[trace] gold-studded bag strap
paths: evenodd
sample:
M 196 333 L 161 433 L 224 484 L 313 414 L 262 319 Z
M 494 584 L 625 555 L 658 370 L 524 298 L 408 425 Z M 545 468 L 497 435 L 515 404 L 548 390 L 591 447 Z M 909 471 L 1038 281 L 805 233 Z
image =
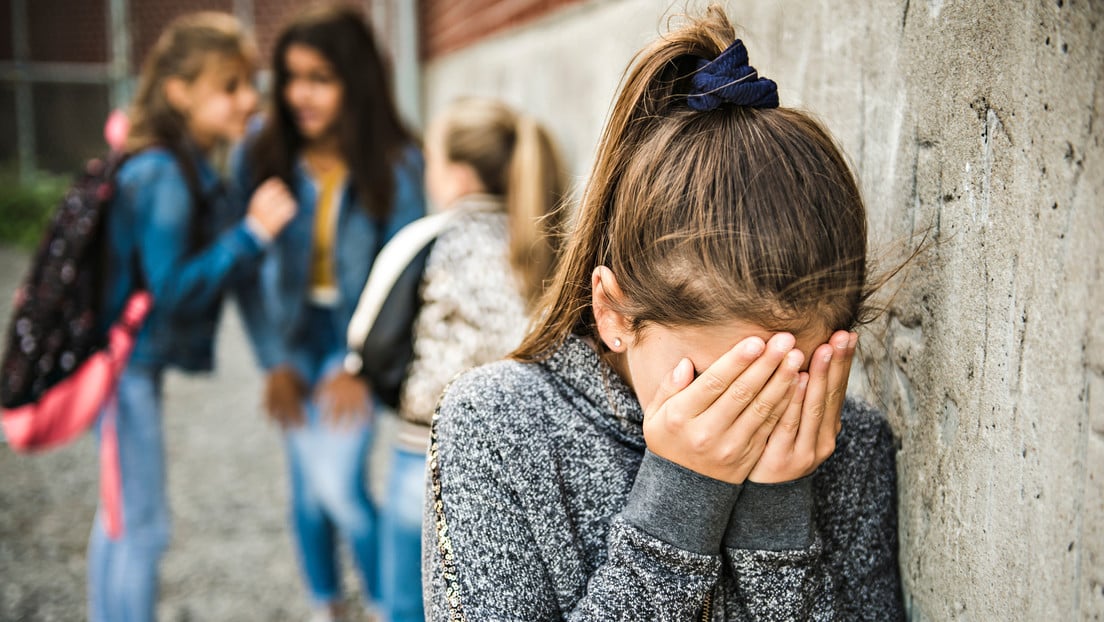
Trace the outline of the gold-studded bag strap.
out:
M 455 558 L 443 508 L 442 489 L 440 475 L 439 444 L 437 436 L 437 424 L 439 413 L 435 412 L 432 422 L 428 458 L 432 492 L 435 527 L 438 552 L 442 569 L 442 579 L 444 583 L 445 599 L 448 609 L 448 622 L 467 622 L 461 605 L 460 590 Z

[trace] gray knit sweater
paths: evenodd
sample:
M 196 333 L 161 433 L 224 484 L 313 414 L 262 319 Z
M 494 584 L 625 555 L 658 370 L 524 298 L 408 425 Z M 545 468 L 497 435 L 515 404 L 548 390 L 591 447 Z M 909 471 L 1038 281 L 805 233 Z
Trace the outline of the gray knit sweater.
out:
M 642 410 L 632 391 L 582 339 L 572 337 L 546 361 L 533 365 L 504 360 L 472 371 L 455 380 L 443 397 L 434 421 L 430 454 L 423 560 L 427 620 L 639 620 L 898 620 L 903 618 L 897 554 L 894 441 L 884 417 L 857 401 L 847 401 L 836 452 L 813 476 L 788 484 L 735 486 L 694 473 L 646 451 L 642 430 Z

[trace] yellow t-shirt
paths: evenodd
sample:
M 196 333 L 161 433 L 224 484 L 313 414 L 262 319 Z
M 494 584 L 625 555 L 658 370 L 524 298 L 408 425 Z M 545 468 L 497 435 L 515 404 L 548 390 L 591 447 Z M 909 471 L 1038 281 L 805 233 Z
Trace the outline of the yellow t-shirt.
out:
M 325 305 L 333 305 L 337 299 L 337 292 L 335 270 L 333 260 L 338 214 L 347 175 L 347 170 L 344 165 L 338 165 L 316 177 L 319 189 L 314 221 L 313 246 L 311 261 L 311 297 L 314 302 Z

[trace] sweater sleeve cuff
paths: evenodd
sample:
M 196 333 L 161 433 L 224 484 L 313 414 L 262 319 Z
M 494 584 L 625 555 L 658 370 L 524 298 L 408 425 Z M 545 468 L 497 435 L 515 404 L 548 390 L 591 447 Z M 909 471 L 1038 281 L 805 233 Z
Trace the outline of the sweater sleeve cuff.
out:
M 815 538 L 813 480 L 811 475 L 798 480 L 777 484 L 759 484 L 746 481 L 743 491 L 732 512 L 724 538 L 724 544 L 727 548 L 774 551 L 803 549 L 812 546 Z
M 646 450 L 622 515 L 625 520 L 650 535 L 681 549 L 700 554 L 714 555 L 718 553 L 727 520 L 740 493 L 740 486 L 704 476 Z

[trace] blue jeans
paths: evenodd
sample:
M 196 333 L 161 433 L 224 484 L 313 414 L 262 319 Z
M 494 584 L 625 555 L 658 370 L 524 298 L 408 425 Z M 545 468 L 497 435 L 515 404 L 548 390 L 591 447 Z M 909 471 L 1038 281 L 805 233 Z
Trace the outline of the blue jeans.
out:
M 384 622 L 420 622 L 424 620 L 421 577 L 421 540 L 426 458 L 424 453 L 415 453 L 396 447 L 393 451 L 387 487 L 387 499 L 381 511 L 381 564 L 382 610 Z
M 116 421 L 122 489 L 123 535 L 113 541 L 106 535 L 102 507 L 98 510 L 90 538 L 88 553 L 88 614 L 90 622 L 145 622 L 154 620 L 158 586 L 158 565 L 170 538 L 169 511 L 165 488 L 165 468 L 161 410 L 161 375 L 159 371 L 129 365 L 120 378 L 117 390 L 117 417 Z
M 367 598 L 374 602 L 379 596 L 377 516 L 368 494 L 366 478 L 366 458 L 371 445 L 373 428 L 369 420 L 333 426 L 316 403 L 309 399 L 302 404 L 306 421 L 304 425 L 285 431 L 285 442 L 291 487 L 290 511 L 293 536 L 301 568 L 312 600 L 316 606 L 323 606 L 341 598 L 341 576 L 338 566 L 338 536 L 343 537 L 351 549 L 353 560 Z M 334 324 L 333 312 L 327 309 L 309 306 L 303 332 L 293 350 L 293 363 L 311 387 L 312 394 L 317 385 L 332 374 L 340 372 L 340 362 L 345 350 L 343 334 Z

